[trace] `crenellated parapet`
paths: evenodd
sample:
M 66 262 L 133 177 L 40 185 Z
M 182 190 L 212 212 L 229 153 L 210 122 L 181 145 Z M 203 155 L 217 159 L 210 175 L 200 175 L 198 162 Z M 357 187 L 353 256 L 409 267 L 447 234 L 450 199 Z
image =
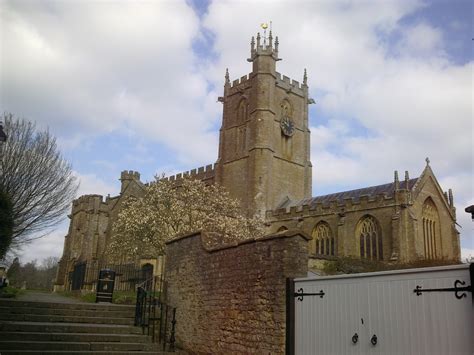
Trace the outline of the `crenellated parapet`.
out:
M 108 204 L 104 200 L 103 195 L 94 194 L 85 195 L 81 196 L 73 201 L 72 210 L 72 215 L 73 215 L 81 211 L 88 213 L 108 212 Z
M 277 72 L 276 73 L 276 85 L 281 88 L 285 90 L 288 93 L 292 93 L 299 96 L 304 97 L 307 93 L 307 85 L 303 83 L 301 83 Z
M 250 57 L 246 60 L 250 62 L 254 62 L 259 56 L 268 56 L 272 57 L 276 61 L 282 60 L 278 56 L 279 48 L 279 41 L 277 35 L 274 42 L 273 39 L 273 35 L 271 29 L 267 38 L 266 31 L 262 37 L 260 33 L 257 33 L 256 40 L 255 42 L 255 37 L 252 37 L 250 45 L 251 45 L 250 50 Z
M 326 201 L 318 200 L 301 205 L 295 205 L 266 212 L 267 219 L 285 219 L 303 217 L 314 215 L 322 215 L 348 213 L 358 211 L 362 209 L 367 210 L 394 206 L 395 202 L 394 196 L 381 193 L 376 195 L 362 195 L 357 198 L 348 197 L 341 200 L 332 200 Z
M 131 180 L 140 181 L 140 173 L 136 171 L 130 170 L 126 170 L 121 172 L 121 176 L 120 179 L 121 181 L 126 180 Z
M 190 170 L 185 172 L 170 176 L 164 177 L 163 180 L 170 181 L 178 181 L 184 178 L 188 178 L 195 179 L 207 182 L 214 179 L 215 175 L 215 164 L 210 164 L 205 166 Z
M 231 89 L 234 88 L 236 88 L 242 84 L 248 83 L 249 77 L 248 75 L 244 75 L 239 79 L 237 79 L 232 82 Z
M 231 85 L 229 81 L 229 83 L 225 91 L 225 96 L 228 97 L 239 94 L 240 95 L 244 95 L 246 91 L 247 90 L 252 87 L 252 82 L 250 79 L 250 75 L 245 75 L 238 79 L 234 80 Z
M 123 194 L 131 183 L 134 182 L 141 186 L 144 184 L 140 181 L 140 173 L 136 171 L 130 170 L 126 170 L 121 172 L 121 178 L 120 176 L 121 186 L 121 194 Z

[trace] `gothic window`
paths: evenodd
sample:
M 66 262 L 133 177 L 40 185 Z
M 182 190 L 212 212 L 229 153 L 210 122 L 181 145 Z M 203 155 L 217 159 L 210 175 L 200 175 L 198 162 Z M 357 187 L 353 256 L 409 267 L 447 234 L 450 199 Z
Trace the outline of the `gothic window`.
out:
M 292 109 L 291 105 L 289 101 L 285 99 L 285 100 L 282 101 L 281 106 L 281 113 L 282 117 L 292 117 Z
M 311 253 L 315 254 L 326 255 L 335 255 L 335 250 L 336 250 L 334 237 L 332 235 L 331 230 L 329 226 L 326 222 L 319 222 L 313 230 L 312 235 L 313 240 Z
M 422 214 L 423 245 L 424 247 L 424 255 L 426 259 L 435 259 L 439 257 L 440 253 L 440 246 L 438 243 L 439 234 L 438 230 L 439 226 L 439 218 L 436 206 L 431 198 L 429 198 L 423 203 Z
M 360 254 L 361 258 L 364 258 L 376 260 L 383 260 L 383 244 L 382 237 L 379 226 L 377 221 L 374 217 L 370 216 L 365 216 L 359 223 L 356 236 L 357 236 L 360 246 Z
M 242 99 L 239 103 L 237 114 L 237 119 L 238 123 L 242 123 L 246 121 L 247 119 L 248 104 L 246 99 Z

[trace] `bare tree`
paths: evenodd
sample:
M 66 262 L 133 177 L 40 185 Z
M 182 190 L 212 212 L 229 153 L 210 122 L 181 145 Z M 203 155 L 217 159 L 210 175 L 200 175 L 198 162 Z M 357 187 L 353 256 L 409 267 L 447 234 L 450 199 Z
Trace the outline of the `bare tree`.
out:
M 11 200 L 0 188 L 0 259 L 3 259 L 10 245 L 12 240 L 13 230 L 13 209 Z
M 38 131 L 35 124 L 23 119 L 16 118 L 11 114 L 5 113 L 3 117 L 5 132 L 8 138 L 6 142 L 0 146 L 0 190 L 10 198 L 12 204 L 13 230 L 10 248 L 14 249 L 33 240 L 45 235 L 62 220 L 65 211 L 69 208 L 77 190 L 78 186 L 70 165 L 62 156 L 58 149 L 55 137 L 48 131 Z

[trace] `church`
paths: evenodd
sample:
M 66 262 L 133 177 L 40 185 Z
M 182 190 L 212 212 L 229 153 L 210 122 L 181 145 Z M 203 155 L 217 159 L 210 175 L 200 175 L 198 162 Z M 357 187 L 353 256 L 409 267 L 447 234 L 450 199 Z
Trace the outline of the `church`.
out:
M 300 83 L 276 71 L 276 64 L 280 60 L 278 36 L 274 40 L 271 30 L 267 38 L 259 35 L 251 40 L 249 61 L 252 65 L 252 72 L 232 82 L 226 70 L 223 96 L 217 99 L 223 106 L 222 124 L 219 135 L 218 159 L 214 164 L 165 178 L 176 181 L 186 175 L 210 184 L 219 184 L 225 187 L 233 197 L 239 200 L 242 208 L 249 216 L 259 215 L 264 218 L 269 234 L 295 228 L 303 231 L 312 237 L 309 248 L 313 257 L 344 256 L 375 260 L 405 263 L 421 260 L 460 261 L 459 233 L 456 229 L 456 215 L 452 190 L 442 191 L 428 160 L 420 176 L 410 178 L 407 171 L 401 180 L 396 170 L 392 180 L 378 185 L 312 197 L 312 172 L 308 107 L 315 102 L 309 97 L 306 70 Z M 140 196 L 144 187 L 138 172 L 124 171 L 121 175 L 121 194 L 115 197 L 95 195 L 83 195 L 73 202 L 69 232 L 65 237 L 64 250 L 59 265 L 57 285 L 67 285 L 69 273 L 78 262 L 106 259 L 107 244 L 111 237 L 113 223 L 124 200 L 129 196 Z M 157 268 L 159 260 L 153 261 L 151 256 L 144 256 L 140 264 L 151 263 Z

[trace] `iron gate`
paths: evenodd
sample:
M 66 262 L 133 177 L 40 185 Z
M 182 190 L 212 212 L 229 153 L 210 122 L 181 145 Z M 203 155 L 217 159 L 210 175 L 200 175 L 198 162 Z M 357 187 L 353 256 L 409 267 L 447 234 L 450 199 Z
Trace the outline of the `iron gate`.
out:
M 288 280 L 287 287 L 287 333 L 286 354 L 292 354 L 441 354 L 474 354 L 474 300 L 472 294 L 474 271 L 474 264 L 468 265 L 459 265 L 383 272 Z

